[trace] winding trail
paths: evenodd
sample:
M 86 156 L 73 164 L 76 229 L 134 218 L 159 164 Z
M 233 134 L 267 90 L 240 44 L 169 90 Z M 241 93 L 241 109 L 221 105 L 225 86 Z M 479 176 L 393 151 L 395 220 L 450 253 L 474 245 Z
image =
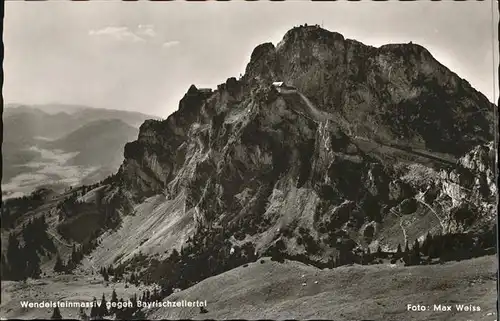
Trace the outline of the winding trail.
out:
M 399 223 L 399 224 L 402 230 L 402 231 L 404 238 L 405 244 L 407 244 L 408 240 L 406 231 L 403 225 L 403 215 L 396 213 L 396 211 L 395 210 L 391 208 L 390 211 L 390 212 L 400 218 Z
M 296 89 L 292 89 L 276 88 L 280 94 L 290 96 L 297 95 L 305 106 L 304 110 L 298 112 L 311 119 L 316 122 L 323 122 L 331 118 L 331 115 L 318 109 L 306 96 Z
M 442 164 L 456 166 L 456 160 L 451 160 L 438 155 L 432 154 L 428 152 L 424 152 L 420 151 L 404 146 L 400 146 L 396 144 L 387 142 L 382 142 L 378 140 L 375 140 L 364 137 L 354 135 L 354 136 L 351 135 L 352 138 L 368 142 L 371 142 L 384 147 L 396 149 L 405 152 L 413 154 L 413 155 L 425 158 L 442 163 Z M 327 113 L 320 110 L 302 93 L 296 89 L 288 89 L 280 88 L 278 90 L 280 94 L 285 95 L 298 95 L 307 108 L 308 109 L 303 111 L 309 115 L 305 115 L 317 122 L 324 122 L 329 119 L 332 119 L 333 115 Z
M 416 199 L 416 200 L 427 207 L 430 211 L 434 213 L 434 214 L 438 220 L 440 224 L 442 229 L 442 233 L 445 234 L 446 234 L 446 230 L 444 225 L 440 217 L 434 209 L 428 204 L 422 200 L 417 198 Z
M 57 241 L 63 245 L 70 248 L 74 245 L 72 245 L 68 243 L 67 243 L 55 235 L 51 230 L 47 229 L 47 234 L 48 234 Z
M 314 105 L 305 95 L 298 91 L 295 92 L 300 96 L 303 101 L 307 106 L 308 107 L 311 114 L 316 120 L 321 121 L 326 120 L 328 119 L 328 115 L 325 114 L 327 113 L 322 112 L 315 107 Z
M 420 157 L 428 159 L 433 161 L 438 162 L 447 166 L 455 166 L 457 163 L 443 157 L 435 155 L 428 153 L 424 153 L 413 149 L 413 148 L 396 144 L 395 143 L 383 142 L 377 139 L 370 139 L 366 137 L 358 136 L 355 135 L 351 138 L 362 141 L 373 143 L 379 146 L 394 149 Z M 378 149 L 378 146 L 371 149 L 374 150 Z

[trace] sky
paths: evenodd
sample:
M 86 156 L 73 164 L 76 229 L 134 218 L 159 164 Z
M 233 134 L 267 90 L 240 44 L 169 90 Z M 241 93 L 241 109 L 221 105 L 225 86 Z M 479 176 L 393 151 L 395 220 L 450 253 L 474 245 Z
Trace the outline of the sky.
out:
M 189 3 L 184 1 L 152 2 L 89 1 L 85 2 L 47 1 L 40 2 L 6 1 L 4 23 L 4 80 L 3 95 L 5 103 L 44 104 L 51 103 L 77 104 L 95 107 L 137 111 L 165 118 L 178 108 L 178 103 L 191 84 L 214 88 L 228 78 L 243 74 L 253 49 L 259 44 L 270 41 L 276 44 L 290 28 L 303 24 L 322 24 L 325 29 L 338 32 L 349 38 L 377 47 L 389 43 L 417 43 L 427 48 L 436 59 L 463 78 L 494 102 L 498 100 L 497 68 L 498 64 L 498 11 L 491 1 L 439 2 L 422 1 L 410 2 L 311 2 L 307 1 L 263 2 L 247 2 L 236 0 L 228 2 Z

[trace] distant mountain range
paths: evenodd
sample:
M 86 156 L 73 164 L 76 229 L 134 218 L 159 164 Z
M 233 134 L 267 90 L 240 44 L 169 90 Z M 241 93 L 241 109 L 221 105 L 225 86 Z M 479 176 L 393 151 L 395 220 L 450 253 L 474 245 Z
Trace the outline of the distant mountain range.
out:
M 128 124 L 133 127 L 139 127 L 145 120 L 159 118 L 157 117 L 136 112 L 95 108 L 82 106 L 68 105 L 33 105 L 33 106 L 13 104 L 7 104 L 3 112 L 3 116 L 5 131 L 9 136 L 4 138 L 4 143 L 6 138 L 11 137 L 25 136 L 33 137 L 40 136 L 53 139 L 60 138 L 81 126 L 93 121 L 109 119 L 118 119 Z M 22 134 L 19 126 L 29 126 L 29 128 L 22 128 Z
M 80 153 L 70 160 L 70 164 L 86 166 L 90 165 L 94 166 L 111 165 L 117 169 L 121 164 L 123 160 L 123 141 L 129 141 L 137 137 L 138 129 L 130 125 L 119 119 L 104 119 L 90 122 L 61 138 L 53 141 L 47 141 L 41 144 L 44 148 L 62 150 L 66 152 L 78 152 Z
M 72 166 L 76 170 L 70 172 L 75 176 L 75 171 L 82 174 L 72 178 L 71 182 L 77 182 L 76 178 L 88 178 L 83 181 L 89 183 L 101 179 L 117 170 L 123 159 L 123 145 L 127 142 L 136 138 L 140 124 L 148 119 L 153 119 L 157 117 L 136 112 L 102 109 L 82 106 L 57 104 L 51 105 L 27 105 L 11 104 L 6 106 L 3 113 L 3 122 L 4 128 L 2 150 L 3 157 L 2 172 L 2 188 L 4 196 L 15 191 L 31 192 L 37 182 L 43 185 L 53 183 L 65 178 L 62 170 L 48 170 L 47 166 Z M 70 182 L 59 184 L 64 187 Z M 17 182 L 10 181 L 17 178 Z

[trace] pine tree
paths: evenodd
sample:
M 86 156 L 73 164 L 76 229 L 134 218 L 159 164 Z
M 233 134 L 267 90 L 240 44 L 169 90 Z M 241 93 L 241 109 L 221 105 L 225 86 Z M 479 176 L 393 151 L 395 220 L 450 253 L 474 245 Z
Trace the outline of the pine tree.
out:
M 24 250 L 26 257 L 26 266 L 25 275 L 32 278 L 36 279 L 40 277 L 41 273 L 40 264 L 40 259 L 36 251 L 33 247 Z
M 280 239 L 272 246 L 270 251 L 271 256 L 271 260 L 276 261 L 282 263 L 284 262 L 283 251 L 286 247 L 283 241 L 283 240 Z M 306 247 L 307 249 L 307 245 L 306 243 Z
M 414 245 L 412 249 L 412 258 L 411 263 L 412 265 L 416 265 L 420 264 L 421 259 L 420 252 L 420 245 L 418 239 L 416 239 Z
M 420 254 L 420 245 L 418 239 L 415 239 L 414 245 L 412 249 L 413 251 L 413 253 L 418 254 Z
M 145 298 L 145 291 L 143 291 L 142 294 L 141 298 L 140 296 L 140 301 L 145 302 L 146 301 Z
M 65 268 L 63 264 L 63 262 L 59 255 L 57 255 L 56 260 L 54 267 L 54 272 L 59 273 L 59 272 L 63 272 Z
M 94 296 L 92 306 L 90 314 L 91 319 L 96 319 L 99 315 L 100 314 L 99 307 L 97 303 L 97 300 Z
M 172 254 L 171 252 L 170 259 L 174 262 L 175 262 L 180 258 L 179 251 L 178 253 L 177 249 L 173 249 Z
M 159 299 L 159 294 L 157 288 L 155 287 L 153 291 L 152 298 L 151 297 L 152 301 L 159 300 L 160 298 Z
M 42 215 L 41 218 L 42 231 L 43 230 L 45 231 L 48 227 L 48 225 L 46 221 L 46 216 L 44 215 Z
M 11 223 L 10 210 L 2 204 L 1 211 L 2 209 L 1 216 L 2 228 L 4 228 L 8 229 L 11 227 Z
M 123 278 L 123 268 L 118 268 L 114 270 L 114 275 L 116 279 L 120 279 Z
M 62 319 L 62 318 L 59 308 L 56 306 L 53 311 L 53 313 L 51 317 L 51 319 L 52 319 L 56 320 L 55 319 L 59 320 Z
M 167 282 L 169 281 L 163 281 L 161 287 L 161 296 L 162 298 L 166 297 L 171 294 L 173 293 L 173 291 L 171 285 Z M 143 298 L 145 295 L 144 293 Z
M 112 266 L 110 265 L 108 268 L 108 275 L 114 275 L 114 270 Z
M 116 307 L 113 307 L 113 305 L 117 306 L 116 305 L 118 302 L 117 294 L 114 288 L 112 292 L 111 302 L 113 303 L 110 309 L 110 313 L 111 315 L 116 313 Z
M 4 279 L 6 280 L 10 278 L 10 270 L 4 255 L 2 252 L 1 257 L 1 265 L 0 270 L 1 276 L 0 274 L 0 279 L 4 280 Z
M 73 244 L 72 247 L 71 260 L 73 264 L 72 265 L 72 266 L 76 266 L 78 262 L 76 248 L 75 244 Z
M 74 266 L 71 260 L 71 258 L 68 258 L 68 259 L 65 265 L 63 263 L 65 272 L 69 273 L 73 273 L 72 272 L 74 268 Z
M 108 315 L 109 313 L 108 309 L 107 308 L 107 301 L 106 301 L 104 293 L 103 293 L 101 301 L 100 311 L 99 312 L 99 316 L 103 317 Z
M 442 235 L 441 239 L 441 243 L 439 245 L 440 253 L 440 257 L 443 261 L 447 261 L 448 260 L 455 249 L 454 248 L 453 240 L 450 235 Z
M 438 258 L 440 255 L 439 256 L 439 251 L 437 247 L 438 246 L 436 243 L 435 239 L 433 239 L 433 240 L 429 245 L 428 252 L 429 258 L 434 259 L 434 258 Z
M 123 298 L 120 298 L 119 303 L 120 307 L 121 306 L 124 308 L 120 309 L 116 309 L 115 316 L 116 314 L 116 319 L 120 320 L 125 319 L 126 309 L 128 309 L 128 307 L 124 307 L 124 302 Z
M 10 271 L 11 271 L 11 275 L 10 275 L 13 280 L 20 280 L 25 269 L 25 264 L 24 257 L 21 252 L 22 250 L 19 245 L 19 242 L 17 238 L 14 233 L 10 233 L 9 236 L 6 256 Z
M 134 294 L 132 298 L 131 299 L 133 308 L 133 312 L 135 312 L 139 310 L 137 304 L 137 294 Z
M 431 244 L 433 240 L 432 241 L 432 236 L 430 232 L 428 232 L 424 241 L 421 248 L 421 252 L 425 255 L 429 255 L 429 250 L 430 244 Z
M 129 304 L 126 309 L 123 310 L 123 319 L 127 320 L 131 320 L 133 318 L 133 314 L 135 311 L 134 306 L 134 304 L 131 297 L 129 300 Z
M 396 258 L 400 258 L 402 254 L 401 244 L 398 244 L 398 246 L 396 252 Z
M 405 245 L 405 249 L 403 255 L 403 260 L 407 266 L 408 265 L 412 262 L 410 262 L 411 258 L 409 246 L 407 241 L 406 243 Z
M 108 282 L 109 281 L 109 277 L 106 269 L 104 267 L 102 270 L 102 275 L 104 279 L 104 281 Z

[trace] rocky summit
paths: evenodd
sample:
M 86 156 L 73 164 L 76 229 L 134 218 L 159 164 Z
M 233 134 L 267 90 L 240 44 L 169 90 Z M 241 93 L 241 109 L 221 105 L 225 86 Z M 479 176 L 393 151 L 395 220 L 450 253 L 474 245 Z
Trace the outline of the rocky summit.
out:
M 240 79 L 230 78 L 210 92 L 192 85 L 181 100 L 177 111 L 163 121 L 147 120 L 142 125 L 137 139 L 124 146 L 124 161 L 117 173 L 97 186 L 80 191 L 69 218 L 60 214 L 61 206 L 51 213 L 61 216 L 58 224 L 70 230 L 77 217 L 100 213 L 101 229 L 89 223 L 86 231 L 79 225 L 81 240 L 100 239 L 82 262 L 82 269 L 96 269 L 104 267 L 124 268 L 146 282 L 167 282 L 167 286 L 185 288 L 204 279 L 262 257 L 289 258 L 324 267 L 363 262 L 366 253 L 397 253 L 404 247 L 428 240 L 429 236 L 446 241 L 448 259 L 478 256 L 494 246 L 496 198 L 494 128 L 494 105 L 467 82 L 438 62 L 428 50 L 416 44 L 392 44 L 374 48 L 316 26 L 301 26 L 289 30 L 279 44 L 264 43 L 254 48 L 244 74 Z

